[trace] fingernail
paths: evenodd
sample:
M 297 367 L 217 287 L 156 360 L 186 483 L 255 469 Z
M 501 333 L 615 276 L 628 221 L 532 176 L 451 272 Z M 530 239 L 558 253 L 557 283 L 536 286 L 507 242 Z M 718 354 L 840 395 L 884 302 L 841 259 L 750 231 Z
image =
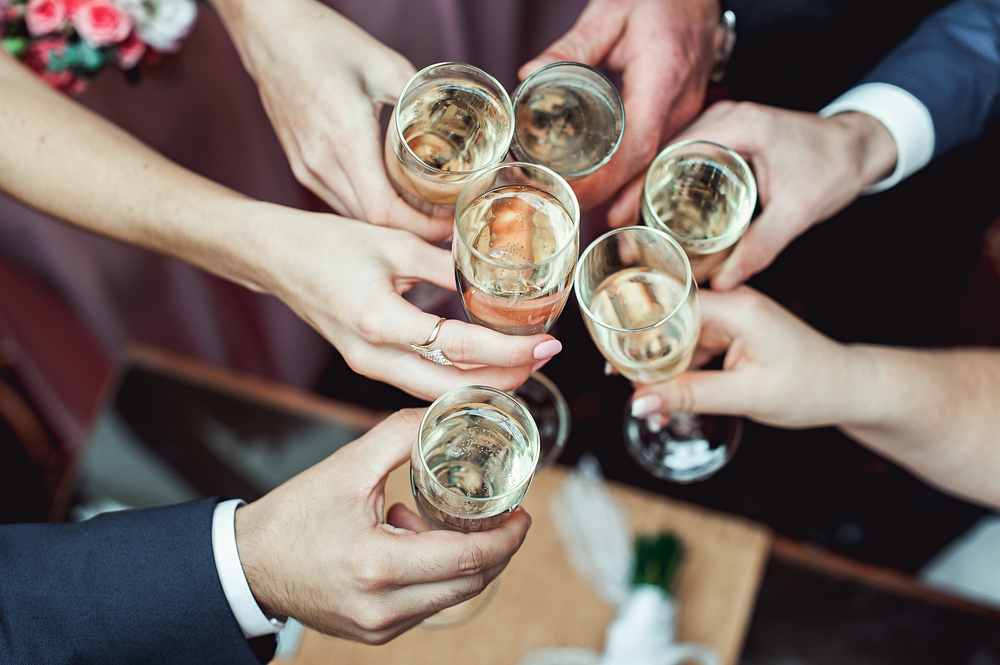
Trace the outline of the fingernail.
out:
M 536 363 L 532 366 L 532 373 L 536 372 L 547 364 L 552 358 L 547 358 L 547 359 L 540 361 Z
M 548 55 L 541 55 L 536 58 L 523 65 L 521 69 L 522 72 L 527 72 L 524 77 L 525 78 L 544 66 L 557 62 L 556 58 Z
M 610 376 L 614 373 L 614 368 L 611 364 L 611 363 L 606 361 L 605 364 L 604 368 L 604 372 L 605 376 Z
M 644 418 L 658 412 L 663 406 L 663 400 L 657 393 L 649 393 L 633 400 L 631 408 L 631 415 L 635 418 Z
M 541 343 L 534 348 L 533 353 L 534 359 L 539 360 L 549 359 L 558 353 L 562 350 L 562 343 L 555 339 L 551 339 Z
M 657 433 L 662 429 L 667 422 L 667 418 L 661 413 L 655 413 L 646 419 L 646 425 L 650 432 Z

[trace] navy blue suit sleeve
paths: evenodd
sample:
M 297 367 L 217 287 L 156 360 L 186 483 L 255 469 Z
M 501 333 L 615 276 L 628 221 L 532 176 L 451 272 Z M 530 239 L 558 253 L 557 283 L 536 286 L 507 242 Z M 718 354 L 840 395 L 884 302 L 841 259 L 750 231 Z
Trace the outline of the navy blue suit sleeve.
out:
M 861 83 L 880 82 L 896 85 L 917 97 L 929 110 L 935 130 L 934 158 L 956 147 L 973 141 L 1000 119 L 1000 0 L 957 0 L 931 15 L 903 42 L 892 51 L 862 79 Z
M 106 514 L 81 523 L 9 525 L 0 527 L 0 663 L 180 663 L 256 665 L 261 661 L 254 655 L 231 612 L 216 571 L 211 536 L 212 518 L 218 499 L 209 499 L 167 507 Z

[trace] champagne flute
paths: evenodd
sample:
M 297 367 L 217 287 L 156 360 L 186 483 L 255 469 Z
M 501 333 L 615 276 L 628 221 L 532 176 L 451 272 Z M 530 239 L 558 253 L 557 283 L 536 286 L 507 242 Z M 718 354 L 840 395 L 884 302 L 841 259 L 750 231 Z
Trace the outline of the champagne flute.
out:
M 601 236 L 584 251 L 576 270 L 575 283 L 576 294 L 589 333 L 604 357 L 624 376 L 634 382 L 650 384 L 670 380 L 686 370 L 690 364 L 700 331 L 700 313 L 695 283 L 687 256 L 677 242 L 662 230 L 639 226 L 618 229 Z M 735 451 L 735 444 L 727 438 L 719 440 L 699 431 L 683 432 L 680 427 L 657 427 L 646 420 L 635 419 L 627 409 L 624 418 L 624 432 L 627 451 L 644 468 L 657 477 L 685 483 L 707 478 L 724 465 Z
M 509 96 L 503 86 L 486 72 L 467 64 L 448 62 L 429 66 L 416 73 L 404 87 L 390 119 L 384 150 L 387 173 L 395 189 L 406 202 L 417 210 L 433 217 L 451 217 L 460 192 L 470 179 L 485 168 L 501 162 L 507 155 L 514 130 L 513 111 Z
M 439 397 L 425 412 L 411 456 L 411 488 L 418 507 L 426 521 L 435 528 L 469 532 L 488 530 L 502 525 L 521 502 L 530 484 L 539 458 L 539 434 L 530 413 L 515 397 L 498 390 L 483 386 L 470 386 L 453 390 Z M 490 588 L 475 598 L 446 609 L 422 622 L 426 627 L 449 627 L 470 619 L 486 605 L 496 587 L 495 581 Z
M 728 255 L 732 247 L 743 235 L 751 221 L 757 198 L 756 181 L 748 164 L 739 154 L 721 145 L 706 141 L 690 140 L 669 145 L 654 159 L 645 177 L 642 201 L 642 217 L 645 225 L 664 231 L 673 237 L 687 253 L 697 282 L 703 284 Z
M 572 286 L 572 276 L 579 252 L 579 205 L 571 187 L 561 176 L 544 166 L 515 162 L 507 162 L 489 168 L 473 178 L 461 192 L 456 207 L 453 252 L 457 284 L 463 307 L 470 321 L 505 334 L 531 335 L 550 331 L 563 309 Z M 565 400 L 553 383 L 536 372 L 515 393 L 530 409 L 542 434 L 542 462 L 547 463 L 559 455 L 568 437 L 569 415 Z
M 516 90 L 513 99 L 515 129 L 511 150 L 519 161 L 544 165 L 571 181 L 594 172 L 610 160 L 621 144 L 625 120 L 623 103 L 615 86 L 600 72 L 582 63 L 558 62 L 544 66 L 526 78 Z

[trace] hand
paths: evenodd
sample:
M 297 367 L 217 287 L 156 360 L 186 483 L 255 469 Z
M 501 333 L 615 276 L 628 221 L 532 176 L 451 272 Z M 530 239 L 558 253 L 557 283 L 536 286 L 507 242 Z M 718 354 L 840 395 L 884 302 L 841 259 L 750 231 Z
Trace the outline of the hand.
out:
M 466 367 L 444 367 L 423 359 L 409 345 L 425 343 L 439 319 L 404 300 L 402 294 L 417 282 L 426 281 L 451 290 L 456 289 L 451 252 L 432 246 L 409 233 L 320 214 L 307 213 L 269 205 L 258 214 L 263 231 L 257 225 L 257 217 L 247 215 L 244 224 L 247 236 L 257 238 L 268 248 L 260 256 L 267 264 L 266 271 L 247 286 L 276 295 L 336 346 L 353 371 L 397 386 L 429 401 L 454 388 L 478 383 L 510 391 L 524 382 L 532 371 L 561 350 L 561 344 L 550 335 L 508 336 L 483 327 L 452 320 L 444 322 L 434 347 L 441 349 L 447 358 Z
M 685 410 L 696 413 L 742 415 L 766 424 L 789 428 L 819 427 L 847 422 L 865 405 L 858 405 L 858 386 L 875 385 L 868 373 L 872 369 L 865 356 L 818 333 L 769 298 L 745 286 L 731 292 L 719 293 L 706 290 L 700 293 L 702 329 L 698 356 L 726 354 L 722 371 L 705 370 L 688 372 L 671 381 L 654 385 L 639 386 L 633 401 L 633 416 L 644 418 L 658 412 Z
M 406 410 L 394 414 L 365 435 L 253 503 L 237 509 L 235 526 L 238 551 L 247 581 L 263 612 L 270 616 L 290 616 L 324 633 L 372 644 L 385 643 L 436 612 L 479 594 L 503 569 L 526 537 L 531 518 L 519 508 L 501 528 L 473 534 L 428 530 L 421 519 L 400 504 L 392 507 L 388 521 L 383 519 L 385 481 L 389 472 L 409 460 L 423 411 Z
M 384 104 L 394 104 L 404 85 L 416 70 L 404 57 L 374 39 L 358 27 L 317 0 L 215 0 L 215 5 L 236 45 L 247 70 L 256 81 L 265 108 L 286 153 L 296 178 L 342 215 L 378 225 L 406 229 L 434 243 L 449 237 L 452 231 L 452 221 L 427 217 L 407 205 L 395 192 L 385 172 L 379 115 Z
M 577 61 L 593 66 L 605 65 L 612 72 L 621 74 L 623 83 L 622 94 L 626 117 L 625 132 L 618 151 L 609 163 L 593 174 L 572 183 L 582 207 L 588 209 L 608 199 L 627 183 L 638 177 L 639 182 L 661 145 L 689 122 L 701 108 L 716 53 L 716 30 L 721 16 L 717 0 L 590 0 L 576 23 L 565 35 L 519 70 L 521 80 L 542 66 L 559 61 Z M 608 218 L 622 217 L 615 205 Z
M 740 153 L 750 164 L 757 182 L 762 212 L 722 264 L 715 269 L 712 285 L 717 290 L 729 289 L 766 268 L 789 243 L 812 226 L 831 217 L 856 199 L 864 188 L 888 174 L 896 164 L 895 142 L 884 126 L 872 117 L 861 113 L 843 113 L 824 119 L 815 114 L 791 111 L 749 103 L 717 102 L 679 136 L 677 140 L 699 139 L 720 143 Z M 633 221 L 637 219 L 641 187 L 629 192 Z

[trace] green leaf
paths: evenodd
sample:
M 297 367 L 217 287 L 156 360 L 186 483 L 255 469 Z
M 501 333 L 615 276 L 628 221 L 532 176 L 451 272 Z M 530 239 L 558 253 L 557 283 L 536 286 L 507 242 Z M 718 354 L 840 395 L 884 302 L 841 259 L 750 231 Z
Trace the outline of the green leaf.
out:
M 9 37 L 3 39 L 2 42 L 3 49 L 16 58 L 21 57 L 27 48 L 29 41 L 27 38 L 21 37 Z

